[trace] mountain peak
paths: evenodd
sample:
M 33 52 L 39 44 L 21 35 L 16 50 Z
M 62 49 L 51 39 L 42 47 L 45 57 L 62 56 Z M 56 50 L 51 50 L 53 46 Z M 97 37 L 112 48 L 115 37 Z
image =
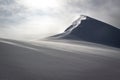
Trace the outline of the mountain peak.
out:
M 65 39 L 74 40 L 79 40 L 91 42 L 101 44 L 115 47 L 119 47 L 120 49 L 120 29 L 117 28 L 113 26 L 98 20 L 90 17 L 88 16 L 82 15 L 70 25 L 71 26 L 67 28 L 64 32 L 64 33 L 53 36 L 55 38 Z
M 72 26 L 68 27 L 65 31 L 71 31 L 78 26 L 81 22 L 81 21 L 86 19 L 88 17 L 84 15 L 80 15 L 81 16 L 72 23 Z

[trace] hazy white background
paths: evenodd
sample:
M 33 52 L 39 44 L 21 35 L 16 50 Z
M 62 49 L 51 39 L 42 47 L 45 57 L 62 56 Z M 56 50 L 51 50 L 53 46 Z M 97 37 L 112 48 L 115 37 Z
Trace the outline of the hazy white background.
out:
M 77 0 L 0 0 L 0 37 L 4 37 L 18 39 L 38 39 L 46 37 L 52 35 L 62 32 L 77 18 L 82 14 L 90 16 L 106 22 L 110 24 L 119 28 L 120 28 L 120 22 L 119 24 L 120 18 L 120 13 L 119 15 L 120 7 L 120 1 L 118 0 Z

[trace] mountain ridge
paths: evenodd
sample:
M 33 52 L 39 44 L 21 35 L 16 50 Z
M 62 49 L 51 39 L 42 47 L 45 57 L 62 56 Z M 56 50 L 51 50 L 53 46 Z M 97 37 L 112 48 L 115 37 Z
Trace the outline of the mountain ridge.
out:
M 79 40 L 91 42 L 101 44 L 110 46 L 115 47 L 116 47 L 120 48 L 120 29 L 117 28 L 111 25 L 106 23 L 90 17 L 88 16 L 83 15 L 75 21 L 74 20 L 73 24 L 68 27 L 63 33 L 52 36 L 49 38 L 56 39 L 66 39 L 75 40 Z M 78 20 L 78 24 L 77 22 Z M 81 19 L 82 18 L 84 19 Z

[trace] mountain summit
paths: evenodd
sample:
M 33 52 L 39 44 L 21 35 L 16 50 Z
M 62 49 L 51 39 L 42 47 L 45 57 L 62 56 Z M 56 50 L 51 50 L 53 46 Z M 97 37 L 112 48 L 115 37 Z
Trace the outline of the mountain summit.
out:
M 51 37 L 54 38 L 64 39 L 75 40 L 79 40 L 91 42 L 96 43 L 102 44 L 115 47 L 119 47 L 120 49 L 120 29 L 117 28 L 101 21 L 95 19 L 84 15 L 82 15 L 82 16 L 73 22 L 73 24 L 64 31 L 64 33 L 53 36 Z

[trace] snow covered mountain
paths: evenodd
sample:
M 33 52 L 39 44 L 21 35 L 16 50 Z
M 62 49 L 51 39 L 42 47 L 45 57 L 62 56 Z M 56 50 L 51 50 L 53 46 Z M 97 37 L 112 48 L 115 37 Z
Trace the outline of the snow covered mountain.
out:
M 65 30 L 64 33 L 52 36 L 51 38 L 54 39 L 62 39 L 77 40 L 87 41 L 90 42 L 97 43 L 106 45 L 120 48 L 120 29 L 117 28 L 113 26 L 103 22 L 87 16 L 83 15 L 81 15 L 80 18 L 79 18 L 75 21 L 74 21 L 72 25 Z

